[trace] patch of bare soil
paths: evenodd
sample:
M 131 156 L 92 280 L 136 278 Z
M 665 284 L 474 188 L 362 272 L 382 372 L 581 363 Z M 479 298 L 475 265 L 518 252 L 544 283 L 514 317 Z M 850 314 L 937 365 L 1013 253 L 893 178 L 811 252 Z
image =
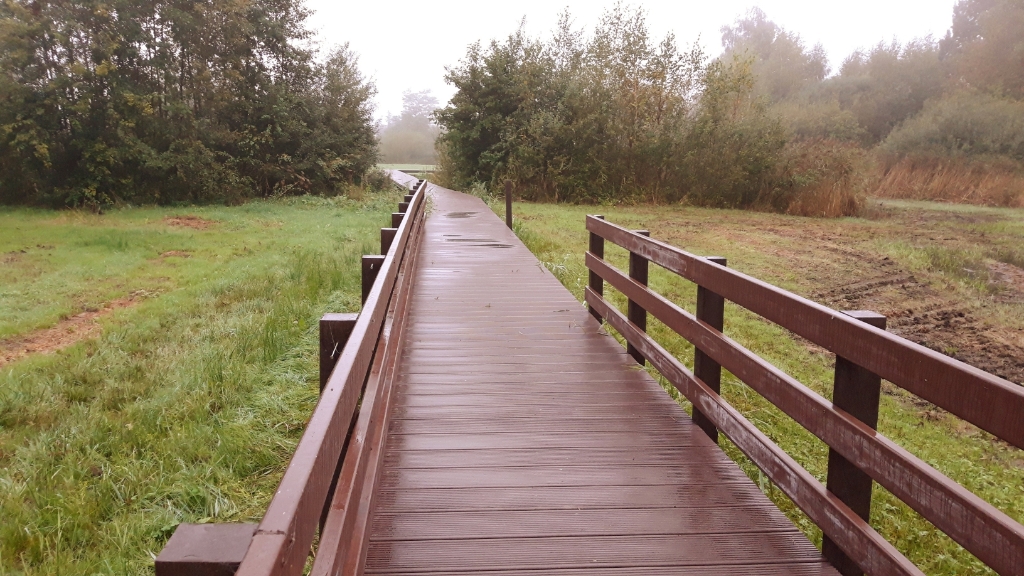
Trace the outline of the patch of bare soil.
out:
M 733 238 L 741 245 L 754 246 L 772 262 L 785 264 L 788 269 L 800 270 L 798 293 L 837 310 L 871 310 L 886 315 L 890 332 L 1018 384 L 1024 384 L 1024 332 L 1005 325 L 987 315 L 984 308 L 915 274 L 879 252 L 873 242 L 873 236 L 880 233 L 898 237 L 913 229 L 918 241 L 941 245 L 945 242 L 984 243 L 984 238 L 956 226 L 963 221 L 985 220 L 984 215 L 936 214 L 924 213 L 900 222 L 892 229 L 859 229 L 854 225 L 841 227 L 825 222 L 779 222 L 747 228 L 730 221 L 731 229 L 713 231 L 716 235 Z M 1024 304 L 1024 270 L 1009 264 L 997 262 L 989 264 L 992 277 L 999 289 L 992 300 L 1015 305 Z M 772 280 L 770 271 L 764 279 Z
M 192 254 L 189 251 L 173 250 L 160 254 L 160 258 L 180 257 L 181 258 L 191 258 Z
M 839 310 L 871 309 L 888 316 L 888 331 L 1016 383 L 1024 383 L 1024 350 L 1017 343 L 1008 340 L 1005 333 L 974 316 L 967 306 L 959 305 L 906 273 L 885 276 L 843 285 L 815 294 L 813 298 Z
M 216 221 L 205 219 L 201 217 L 193 215 L 183 215 L 181 216 L 169 216 L 164 218 L 164 222 L 171 226 L 192 228 L 198 230 L 205 230 L 218 223 Z
M 1024 301 L 1024 270 L 1014 265 L 1002 262 L 993 262 L 989 264 L 989 270 L 993 278 L 996 282 L 1004 291 L 1002 299 L 1010 301 Z
M 145 291 L 139 291 L 127 297 L 110 302 L 100 309 L 87 310 L 64 320 L 53 327 L 35 331 L 27 335 L 0 341 L 0 366 L 33 354 L 49 353 L 61 350 L 83 340 L 99 336 L 102 329 L 99 320 L 117 310 L 134 306 L 141 301 Z

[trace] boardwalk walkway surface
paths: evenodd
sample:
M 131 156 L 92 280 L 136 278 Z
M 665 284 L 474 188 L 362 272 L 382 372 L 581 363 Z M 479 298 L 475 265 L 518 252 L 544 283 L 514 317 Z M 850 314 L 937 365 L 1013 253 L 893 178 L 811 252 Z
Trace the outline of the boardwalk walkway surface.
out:
M 496 572 L 539 575 L 725 574 L 836 575 L 818 551 L 634 361 L 479 199 L 432 186 L 432 205 L 414 275 L 414 287 L 394 391 L 393 408 L 377 492 L 365 573 L 479 574 Z

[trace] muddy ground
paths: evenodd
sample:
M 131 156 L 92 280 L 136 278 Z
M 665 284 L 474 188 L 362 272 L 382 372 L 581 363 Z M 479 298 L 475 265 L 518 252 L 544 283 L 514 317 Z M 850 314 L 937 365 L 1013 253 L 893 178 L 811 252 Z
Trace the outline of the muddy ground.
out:
M 1024 382 L 1024 211 L 951 206 L 911 202 L 874 202 L 864 218 L 839 220 L 799 219 L 762 214 L 745 215 L 733 212 L 723 219 L 702 211 L 700 218 L 674 218 L 645 222 L 654 235 L 678 246 L 731 255 L 730 264 L 757 277 L 771 281 L 818 302 L 840 310 L 872 310 L 886 315 L 891 332 L 1015 382 Z

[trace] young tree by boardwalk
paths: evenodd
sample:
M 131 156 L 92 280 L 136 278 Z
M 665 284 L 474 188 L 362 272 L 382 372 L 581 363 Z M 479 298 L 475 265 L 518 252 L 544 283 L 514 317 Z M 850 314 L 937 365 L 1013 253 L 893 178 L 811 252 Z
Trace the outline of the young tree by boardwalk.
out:
M 304 26 L 307 13 L 298 0 L 253 0 L 198 3 L 175 0 L 77 0 L 55 3 L 2 0 L 0 7 L 0 187 L 0 201 L 60 205 L 101 205 L 112 202 L 231 201 L 251 196 L 318 189 L 326 191 L 339 181 L 356 181 L 375 159 L 369 104 L 373 89 L 358 75 L 353 54 L 343 49 L 320 65 L 302 45 L 311 36 Z
M 763 197 L 765 162 L 770 162 L 786 141 L 755 95 L 749 66 L 736 59 L 709 65 L 699 47 L 682 52 L 670 34 L 658 42 L 651 38 L 643 12 L 618 5 L 605 13 L 589 38 L 572 27 L 571 17 L 564 15 L 553 37 L 547 43 L 527 37 L 522 27 L 503 43 L 492 42 L 487 50 L 475 44 L 460 65 L 448 70 L 447 80 L 458 89 L 448 106 L 436 115 L 445 131 L 439 140 L 445 167 L 453 184 L 466 186 L 475 181 L 497 186 L 502 180 L 512 180 L 526 197 L 570 201 L 637 200 L 676 201 L 683 198 L 714 205 L 742 205 Z M 705 163 L 709 149 L 719 153 L 713 164 Z M 719 158 L 730 158 L 727 167 Z

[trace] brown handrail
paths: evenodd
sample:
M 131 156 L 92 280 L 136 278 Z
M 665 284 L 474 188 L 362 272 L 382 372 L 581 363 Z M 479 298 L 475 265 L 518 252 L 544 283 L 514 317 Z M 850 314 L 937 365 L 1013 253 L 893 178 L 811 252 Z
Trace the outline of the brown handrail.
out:
M 392 303 L 401 268 L 410 261 L 408 248 L 417 232 L 424 213 L 427 182 L 419 181 L 401 221 L 349 338 L 328 380 L 318 403 L 262 521 L 237 572 L 244 576 L 302 574 L 338 464 L 363 455 L 363 450 L 343 450 L 358 413 L 357 408 L 373 364 L 388 311 Z M 362 442 L 349 442 L 350 447 Z M 339 489 L 344 479 L 339 479 Z
M 875 431 L 873 427 L 827 401 L 786 374 L 605 261 L 602 253 L 587 252 L 586 261 L 593 278 L 608 282 L 639 307 L 650 313 L 776 406 L 991 567 L 1002 573 L 1012 573 L 1024 564 L 1024 526 Z M 606 239 L 824 347 L 857 364 L 926 399 L 1018 446 L 1024 414 L 1024 391 L 1016 385 L 753 278 L 590 215 L 586 227 L 592 234 L 591 247 Z M 920 572 L 848 507 L 810 475 L 637 326 L 605 300 L 592 281 L 585 298 L 596 316 L 605 319 L 692 402 L 696 410 L 720 429 L 794 501 L 860 568 L 872 573 L 916 573 Z M 971 406 L 964 408 L 951 403 L 975 389 Z
M 853 319 L 846 315 L 736 271 L 713 264 L 704 259 L 654 239 L 644 237 L 595 217 L 587 217 L 587 230 L 651 261 L 811 341 L 1020 448 L 1024 448 L 1024 389 L 1006 380 L 902 338 Z
M 361 570 L 369 540 L 368 526 L 374 502 L 375 487 L 381 465 L 385 435 L 389 421 L 391 394 L 411 293 L 410 285 L 422 236 L 419 231 L 423 224 L 421 217 L 416 222 L 411 233 L 413 238 L 407 246 L 405 258 L 396 281 L 392 298 L 365 389 L 357 420 L 351 434 L 351 439 L 342 463 L 337 484 L 325 522 L 321 529 L 319 542 L 311 572 L 312 576 L 356 575 Z

